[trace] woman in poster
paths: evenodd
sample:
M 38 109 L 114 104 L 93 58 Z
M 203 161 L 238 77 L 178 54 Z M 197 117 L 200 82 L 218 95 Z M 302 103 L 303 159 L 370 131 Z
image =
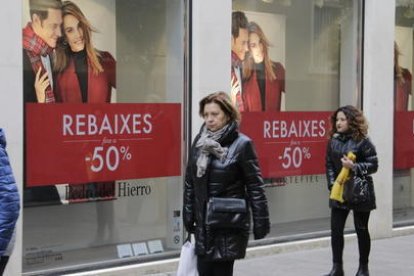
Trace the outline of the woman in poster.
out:
M 333 266 L 331 272 L 325 276 L 344 276 L 343 263 L 344 235 L 344 229 L 346 220 L 351 210 L 353 211 L 355 231 L 357 235 L 359 252 L 359 268 L 356 276 L 369 276 L 368 263 L 371 245 L 371 240 L 368 225 L 371 210 L 376 209 L 376 204 L 373 181 L 371 175 L 377 171 L 378 167 L 378 161 L 375 147 L 367 135 L 368 126 L 366 120 L 361 111 L 351 105 L 338 108 L 332 115 L 330 119 L 331 123 L 330 137 L 327 148 L 326 157 L 326 172 L 328 189 L 331 191 L 334 184 L 343 167 L 350 169 L 353 175 L 365 178 L 368 182 L 368 188 L 370 196 L 365 201 L 358 203 L 351 203 L 346 200 L 342 202 L 332 199 L 328 200 L 331 208 L 331 243 L 333 258 Z M 355 162 L 346 156 L 350 151 L 357 157 Z M 345 183 L 345 188 L 350 187 L 351 183 Z
M 56 96 L 57 102 L 66 103 L 110 103 L 112 88 L 116 88 L 116 61 L 109 52 L 96 50 L 91 40 L 93 28 L 78 6 L 74 3 L 70 1 L 63 2 L 62 11 L 63 22 L 62 27 L 62 37 L 58 42 L 55 59 L 54 68 L 56 76 Z M 97 182 L 74 185 L 69 185 L 69 201 L 79 201 L 102 200 L 113 199 L 115 192 L 115 181 L 108 181 L 106 182 Z M 104 241 L 105 231 L 107 228 L 109 235 L 114 235 L 113 208 L 111 204 L 106 203 L 99 206 L 97 204 L 97 217 L 98 225 L 95 243 L 100 244 Z M 81 195 L 80 198 L 72 198 L 72 195 Z
M 398 45 L 395 41 L 394 44 L 394 86 L 395 84 L 394 91 L 394 111 L 408 111 L 409 104 L 409 100 L 412 93 L 411 89 L 412 87 L 412 76 L 409 70 L 400 66 L 399 60 L 399 56 L 401 55 Z
M 274 62 L 270 59 L 268 49 L 271 45 L 259 25 L 254 22 L 250 22 L 248 26 L 249 38 L 249 54 L 243 64 L 243 95 L 244 111 L 281 111 L 282 101 L 282 95 L 285 91 L 285 70 L 282 64 L 278 62 Z
M 197 265 L 200 276 L 229 276 L 233 275 L 234 260 L 244 258 L 249 237 L 250 219 L 250 209 L 253 217 L 253 233 L 255 239 L 262 239 L 269 233 L 270 225 L 267 201 L 263 187 L 263 182 L 256 154 L 251 140 L 238 131 L 240 115 L 227 93 L 223 92 L 215 92 L 202 99 L 199 105 L 199 114 L 204 119 L 204 123 L 192 146 L 188 162 L 184 190 L 183 217 L 186 230 L 191 233 L 195 233 L 195 252 L 197 256 Z M 214 211 L 206 212 L 207 201 L 212 207 L 214 200 L 224 201 L 221 206 L 225 205 L 229 213 L 223 213 L 230 216 L 221 217 L 214 217 Z M 229 201 L 243 202 L 240 212 Z
M 94 48 L 91 38 L 93 29 L 89 22 L 77 5 L 70 1 L 63 2 L 62 13 L 63 19 L 62 32 L 63 36 L 58 43 L 56 50 L 56 55 L 54 68 L 57 75 L 56 80 L 56 94 L 57 102 L 70 103 L 109 103 L 111 99 L 111 92 L 112 88 L 116 88 L 116 61 L 109 52 L 99 51 Z

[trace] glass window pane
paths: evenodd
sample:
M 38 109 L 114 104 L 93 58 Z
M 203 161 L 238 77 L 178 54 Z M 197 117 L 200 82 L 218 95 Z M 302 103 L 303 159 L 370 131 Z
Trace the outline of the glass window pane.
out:
M 328 192 L 326 183 L 324 162 L 330 113 L 340 106 L 349 104 L 361 107 L 361 51 L 362 1 L 344 0 L 303 1 L 285 0 L 258 1 L 248 0 L 234 0 L 233 5 L 232 48 L 232 85 L 231 95 L 243 114 L 241 130 L 253 139 L 259 156 L 260 165 L 267 184 L 267 195 L 270 203 L 272 227 L 271 236 L 282 239 L 289 235 L 327 232 L 329 225 Z M 242 23 L 240 12 L 246 16 L 247 24 Z
M 412 157 L 414 156 L 414 141 L 413 137 L 414 129 L 414 119 L 412 89 L 413 55 L 413 45 L 414 1 L 406 1 L 396 0 L 396 7 L 395 37 L 394 52 L 394 155 L 393 202 L 393 218 L 395 226 L 401 226 L 414 223 L 414 162 Z
M 74 5 L 64 1 L 63 16 L 56 14 L 55 34 L 62 37 L 44 48 L 50 49 L 46 63 L 42 60 L 24 67 L 25 96 L 25 111 L 27 116 L 25 122 L 25 173 L 23 243 L 23 272 L 52 272 L 91 268 L 91 264 L 102 267 L 146 260 L 165 258 L 175 254 L 182 244 L 181 202 L 182 182 L 181 167 L 185 142 L 182 118 L 187 117 L 183 104 L 187 88 L 186 63 L 187 0 L 93 0 L 87 1 L 73 0 Z M 53 74 L 47 76 L 54 104 L 38 104 L 45 92 L 33 90 L 35 78 L 34 66 L 40 66 L 47 72 L 47 61 Z M 23 23 L 28 33 L 42 37 L 29 13 L 29 0 L 24 0 Z M 27 59 L 29 50 L 23 42 L 23 60 Z M 43 24 L 46 28 L 52 13 L 48 13 Z

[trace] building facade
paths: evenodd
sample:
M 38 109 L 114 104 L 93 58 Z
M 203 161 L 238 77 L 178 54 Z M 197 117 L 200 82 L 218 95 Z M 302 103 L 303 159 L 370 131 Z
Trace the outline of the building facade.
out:
M 224 0 L 197 1 L 185 0 L 138 1 L 134 0 L 73 0 L 97 32 L 93 32 L 91 40 L 95 48 L 109 53 L 116 62 L 116 84 L 110 88 L 111 98 L 104 101 L 63 102 L 50 105 L 28 102 L 23 98 L 25 69 L 22 52 L 22 30 L 30 20 L 29 4 L 27 0 L 7 3 L 0 16 L 4 40 L 1 45 L 0 74 L 4 87 L 1 96 L 1 127 L 5 129 L 8 140 L 8 150 L 22 197 L 22 208 L 17 230 L 15 246 L 8 270 L 11 275 L 28 275 L 65 273 L 112 267 L 126 267 L 133 264 L 160 263 L 177 257 L 184 234 L 181 219 L 183 175 L 188 147 L 203 122 L 198 114 L 198 101 L 212 91 L 232 92 L 232 24 L 232 11 L 243 11 L 251 25 L 259 25 L 265 38 L 249 34 L 242 68 L 255 59 L 254 42 L 257 37 L 261 46 L 266 39 L 269 60 L 280 68 L 277 72 L 279 101 L 275 109 L 244 110 L 241 129 L 254 139 L 265 181 L 272 225 L 271 234 L 259 244 L 275 244 L 288 240 L 329 236 L 329 221 L 328 194 L 324 172 L 324 158 L 329 115 L 340 106 L 350 104 L 361 108 L 369 121 L 369 134 L 377 148 L 380 168 L 374 177 L 378 209 L 372 213 L 370 227 L 372 238 L 391 237 L 395 228 L 414 224 L 414 179 L 413 175 L 414 119 L 412 90 L 414 1 L 408 0 Z M 242 93 L 250 93 L 249 79 L 242 80 Z M 348 221 L 345 231 L 352 232 L 353 224 Z

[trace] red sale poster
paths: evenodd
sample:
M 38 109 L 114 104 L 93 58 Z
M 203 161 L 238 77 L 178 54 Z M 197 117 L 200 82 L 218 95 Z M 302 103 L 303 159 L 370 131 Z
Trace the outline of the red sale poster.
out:
M 414 167 L 414 112 L 403 112 L 395 112 L 394 139 L 394 169 L 408 169 Z
M 181 109 L 180 104 L 60 104 L 53 105 L 37 104 L 26 104 L 26 174 L 27 186 L 43 186 L 62 183 L 83 183 L 99 181 L 109 181 L 125 179 L 173 176 L 181 175 Z
M 330 112 L 250 112 L 242 114 L 242 118 L 241 131 L 253 139 L 258 156 L 262 172 L 264 178 L 303 175 L 320 174 L 325 173 L 325 155 L 328 138 Z

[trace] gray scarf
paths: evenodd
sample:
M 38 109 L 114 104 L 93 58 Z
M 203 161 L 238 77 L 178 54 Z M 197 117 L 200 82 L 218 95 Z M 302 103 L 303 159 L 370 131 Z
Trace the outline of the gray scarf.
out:
M 221 161 L 223 161 L 227 153 L 228 149 L 227 147 L 223 147 L 217 142 L 223 135 L 227 130 L 230 124 L 228 124 L 216 132 L 212 132 L 207 129 L 205 125 L 203 126 L 200 138 L 199 139 L 196 144 L 196 148 L 200 148 L 200 155 L 198 158 L 196 163 L 197 167 L 197 177 L 201 177 L 205 174 L 210 154 L 212 154 L 216 157 Z

